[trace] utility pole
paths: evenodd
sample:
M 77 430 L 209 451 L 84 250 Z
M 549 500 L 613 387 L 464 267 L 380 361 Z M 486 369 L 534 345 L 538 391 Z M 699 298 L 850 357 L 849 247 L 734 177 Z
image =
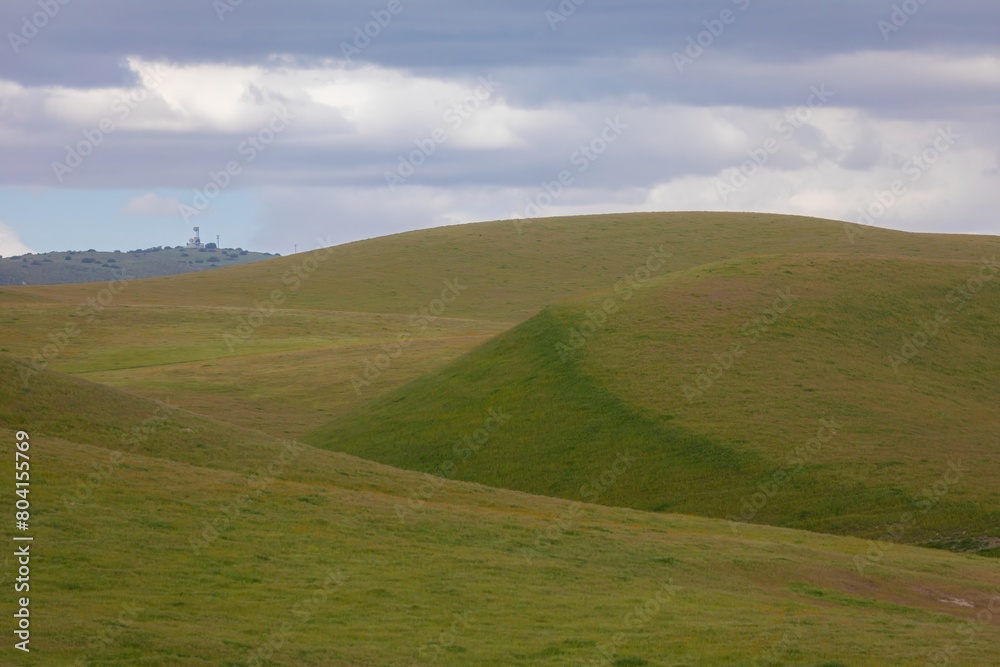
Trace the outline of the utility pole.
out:
M 221 244 L 220 235 L 217 235 L 217 248 L 221 248 Z
M 294 244 L 294 253 L 292 254 L 297 254 L 297 244 Z

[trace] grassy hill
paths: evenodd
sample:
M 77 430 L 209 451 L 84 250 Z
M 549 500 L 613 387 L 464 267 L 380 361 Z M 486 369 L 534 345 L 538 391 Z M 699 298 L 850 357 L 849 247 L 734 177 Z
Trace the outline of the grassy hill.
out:
M 871 548 L 865 541 L 754 525 L 735 535 L 723 521 L 579 504 L 446 480 L 432 482 L 422 475 L 280 440 L 52 371 L 39 371 L 28 388 L 16 380 L 32 368 L 0 354 L 0 438 L 13 443 L 16 429 L 30 431 L 33 512 L 32 651 L 23 664 L 180 665 L 553 665 L 903 665 L 937 663 L 986 664 L 1000 649 L 993 625 L 1000 614 L 1000 570 L 995 560 L 887 544 L 884 559 L 859 571 L 856 560 Z M 0 474 L 12 478 L 14 456 L 4 456 Z M 0 576 L 9 585 L 13 569 L 8 555 Z
M 994 465 L 1000 421 L 994 391 L 1000 375 L 1000 277 L 978 284 L 982 261 L 794 255 L 731 260 L 654 278 L 631 292 L 610 290 L 553 307 L 444 368 L 402 387 L 304 437 L 307 442 L 397 466 L 507 488 L 650 510 L 680 512 L 877 537 L 906 516 L 903 541 L 1000 554 L 1000 474 Z M 509 423 L 481 447 L 470 441 L 490 409 L 500 406 L 509 414 Z M 610 485 L 595 483 L 624 451 L 636 460 L 633 470 Z
M 86 314 L 78 335 L 47 365 L 52 369 L 78 373 L 154 398 L 171 399 L 186 408 L 283 436 L 298 436 L 452 360 L 512 325 L 562 301 L 614 288 L 625 277 L 632 281 L 652 257 L 656 277 L 731 258 L 779 253 L 823 253 L 844 256 L 905 256 L 949 260 L 996 252 L 1000 246 L 994 237 L 909 234 L 808 218 L 759 214 L 661 213 L 541 219 L 519 227 L 512 221 L 463 225 L 390 236 L 224 270 L 115 284 L 116 294 L 104 294 L 105 284 L 20 287 L 0 290 L 0 301 L 20 306 L 0 313 L 0 320 L 17 326 L 17 336 L 0 337 L 0 348 L 25 358 L 37 358 L 56 330 Z M 263 312 L 263 321 L 232 347 L 223 338 Z M 375 373 L 369 369 L 386 351 L 395 355 Z M 352 380 L 366 376 L 375 378 L 358 392 Z M 396 346 L 401 334 L 415 341 L 401 352 Z M 86 305 L 100 297 L 109 305 L 98 310 Z M 447 284 L 459 287 L 455 299 Z
M 0 285 L 43 285 L 72 284 L 165 276 L 202 271 L 206 269 L 257 262 L 275 257 L 268 253 L 251 252 L 240 249 L 199 249 L 156 247 L 125 252 L 79 251 L 36 253 L 4 258 L 0 257 Z
M 31 432 L 32 519 L 36 551 L 32 620 L 37 646 L 25 664 L 177 665 L 702 665 L 872 665 L 989 664 L 1000 651 L 1000 563 L 996 559 L 1000 502 L 995 469 L 998 281 L 969 282 L 1000 247 L 994 237 L 907 234 L 788 216 L 678 213 L 495 222 L 410 233 L 208 272 L 123 282 L 0 288 L 0 437 L 11 444 L 20 429 Z M 0 584 L 11 585 L 11 555 L 0 570 Z M 5 456 L 0 475 L 13 477 L 14 456 Z M 915 548 L 909 542 L 980 554 Z
M 295 437 L 318 427 L 333 417 L 356 408 L 376 396 L 440 366 L 510 327 L 510 323 L 443 318 L 412 324 L 408 315 L 352 313 L 282 308 L 273 311 L 244 339 L 238 333 L 255 309 L 185 305 L 171 306 L 90 306 L 87 300 L 99 298 L 106 285 L 88 285 L 92 296 L 73 305 L 36 297 L 22 290 L 0 291 L 0 349 L 42 368 L 72 373 L 154 399 L 164 400 L 216 419 L 259 429 L 280 437 Z M 388 367 L 368 370 L 384 354 L 383 345 L 396 344 L 399 332 L 411 335 L 404 353 L 397 354 Z M 369 383 L 356 388 L 351 379 Z
M 610 289 L 622 278 L 631 275 L 661 248 L 667 259 L 657 274 L 679 271 L 718 261 L 756 255 L 827 253 L 849 256 L 893 256 L 962 260 L 1000 253 L 1000 238 L 986 236 L 913 234 L 799 216 L 717 213 L 645 213 L 538 219 L 518 228 L 518 220 L 461 225 L 411 232 L 337 246 L 321 252 L 304 252 L 263 263 L 228 268 L 222 276 L 199 273 L 136 282 L 115 299 L 119 305 L 170 305 L 193 304 L 251 309 L 278 289 L 284 292 L 286 308 L 410 315 L 435 304 L 449 280 L 460 282 L 459 298 L 444 305 L 443 316 L 501 321 L 524 321 L 542 308 L 590 292 Z M 81 286 L 31 287 L 22 290 L 63 303 L 77 303 L 93 295 L 93 287 Z
M 79 311 L 103 289 L 101 284 L 0 290 L 3 303 L 0 351 L 34 360 L 66 323 L 79 323 L 79 332 L 42 365 L 179 405 L 198 414 L 286 437 L 306 436 L 307 441 L 405 467 L 506 487 L 573 498 L 589 483 L 589 500 L 656 511 L 678 511 L 876 537 L 948 474 L 948 463 L 962 464 L 961 480 L 933 497 L 933 509 L 905 529 L 905 541 L 994 553 L 998 502 L 990 462 L 997 419 L 989 388 L 995 382 L 996 294 L 989 283 L 973 297 L 951 301 L 953 287 L 976 273 L 978 257 L 992 257 L 1000 246 L 994 237 L 907 234 L 788 216 L 677 213 L 537 220 L 519 230 L 511 221 L 459 226 L 392 236 L 213 273 L 127 282 L 105 309 Z M 506 427 L 476 456 L 452 454 L 456 441 L 474 435 L 499 397 L 505 398 L 514 426 Z M 939 308 L 958 309 L 918 355 L 895 370 L 890 360 Z M 644 454 L 642 470 L 595 492 L 592 480 L 625 448 Z M 792 466 L 788 460 L 817 433 L 822 419 L 836 420 L 838 433 Z M 772 307 L 782 289 L 795 298 L 774 325 L 752 324 Z M 738 344 L 745 353 L 718 380 L 707 376 Z M 585 325 L 609 298 L 619 307 L 591 334 Z M 260 317 L 246 338 L 231 339 L 256 314 Z M 488 343 L 493 336 L 526 319 L 521 328 Z M 448 283 L 460 288 L 444 301 Z

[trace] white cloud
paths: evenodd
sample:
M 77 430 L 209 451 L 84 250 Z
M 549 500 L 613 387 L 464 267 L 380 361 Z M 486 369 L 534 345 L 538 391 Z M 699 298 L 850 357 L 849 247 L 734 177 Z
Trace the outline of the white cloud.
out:
M 159 216 L 163 217 L 180 215 L 180 203 L 178 199 L 161 197 L 155 193 L 148 193 L 131 199 L 124 207 L 121 212 L 126 215 L 147 216 Z
M 989 152 L 973 146 L 942 155 L 934 165 L 918 172 L 912 163 L 904 162 L 904 168 L 887 160 L 868 171 L 856 171 L 828 159 L 810 168 L 786 170 L 764 168 L 747 180 L 743 186 L 723 200 L 718 191 L 720 181 L 728 181 L 737 170 L 729 169 L 712 176 L 690 176 L 669 181 L 652 188 L 640 210 L 684 210 L 761 211 L 814 216 L 853 221 L 860 220 L 862 209 L 874 213 L 869 224 L 908 231 L 984 233 L 998 234 L 1000 228 L 984 212 L 995 209 L 999 199 L 990 184 L 996 179 L 987 172 L 994 157 Z M 890 193 L 895 182 L 903 186 L 899 196 Z
M 367 149 L 406 147 L 439 127 L 447 131 L 457 149 L 527 147 L 525 133 L 567 123 L 571 117 L 563 110 L 522 108 L 508 102 L 505 95 L 509 84 L 484 71 L 480 78 L 448 78 L 416 75 L 407 71 L 370 65 L 349 67 L 335 60 L 300 66 L 294 58 L 274 59 L 264 65 L 238 66 L 221 63 L 177 64 L 130 58 L 125 62 L 142 83 L 134 88 L 79 89 L 54 86 L 25 87 L 0 80 L 0 90 L 6 98 L 0 116 L 13 138 L 15 128 L 27 133 L 56 129 L 70 136 L 99 126 L 102 121 L 113 126 L 113 133 L 129 132 L 234 134 L 255 133 L 265 126 L 276 108 L 289 108 L 295 115 L 295 132 L 304 146 L 362 146 Z
M 276 56 L 247 66 L 221 62 L 171 63 L 131 58 L 126 61 L 140 83 L 134 88 L 81 89 L 0 82 L 0 142 L 8 152 L 0 176 L 19 185 L 52 185 L 51 165 L 107 117 L 114 125 L 113 136 L 93 148 L 94 157 L 71 175 L 73 187 L 146 191 L 120 209 L 127 216 L 176 216 L 179 202 L 148 191 L 203 187 L 210 171 L 219 171 L 247 135 L 262 129 L 276 107 L 286 106 L 295 116 L 287 134 L 251 164 L 248 159 L 231 187 L 259 193 L 261 243 L 284 244 L 289 236 L 322 231 L 345 241 L 378 233 L 520 214 L 562 170 L 571 170 L 575 181 L 541 215 L 640 210 L 759 210 L 850 219 L 901 174 L 905 162 L 925 148 L 940 128 L 953 125 L 963 137 L 875 223 L 912 230 L 997 232 L 991 212 L 1000 204 L 1000 191 L 995 186 L 1000 148 L 995 91 L 1000 81 L 1000 58 L 993 53 L 975 54 L 858 51 L 806 60 L 739 61 L 722 51 L 697 63 L 697 76 L 678 76 L 667 56 L 613 60 L 623 69 L 622 79 L 656 77 L 658 89 L 640 93 L 626 85 L 583 88 L 581 73 L 557 65 L 497 69 L 497 89 L 485 99 L 475 100 L 480 73 L 420 70 Z M 619 118 L 630 127 L 584 173 L 570 156 L 596 139 L 608 118 Z M 744 186 L 724 200 L 717 185 L 774 138 L 781 146 Z M 384 176 L 416 153 L 412 174 L 391 192 Z M 833 96 L 814 111 L 802 106 L 826 84 Z M 427 144 L 436 127 L 448 131 L 443 143 Z M 466 117 L 448 111 L 464 104 L 479 106 Z M 532 103 L 530 91 L 546 88 L 555 93 Z M 781 119 L 800 113 L 791 137 Z
M 15 231 L 1 221 L 0 222 L 0 256 L 9 257 L 34 252 L 31 248 L 22 243 Z

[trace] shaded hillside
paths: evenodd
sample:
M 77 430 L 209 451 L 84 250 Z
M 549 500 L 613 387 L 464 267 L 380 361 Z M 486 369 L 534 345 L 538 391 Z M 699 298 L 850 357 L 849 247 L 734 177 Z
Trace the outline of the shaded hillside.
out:
M 907 522 L 901 540 L 956 548 L 996 550 L 1000 517 L 1000 472 L 992 465 L 1000 423 L 994 390 L 1000 377 L 1000 282 L 965 302 L 948 303 L 953 290 L 980 270 L 979 262 L 792 256 L 724 262 L 664 276 L 629 292 L 611 290 L 553 307 L 439 371 L 419 379 L 305 437 L 307 442 L 406 468 L 525 491 L 657 511 L 675 511 L 876 537 L 910 511 L 920 519 Z M 931 344 L 894 370 L 890 354 L 908 356 L 903 344 L 940 310 L 948 311 Z M 503 410 L 510 420 L 482 446 L 469 446 L 491 409 Z M 635 459 L 629 470 L 594 492 L 602 473 L 625 451 Z
M 44 663 L 201 665 L 370 666 L 414 664 L 564 666 L 608 660 L 624 665 L 660 664 L 664 657 L 690 665 L 745 664 L 760 660 L 813 667 L 818 664 L 921 665 L 942 652 L 967 664 L 979 664 L 1000 650 L 996 634 L 979 631 L 974 614 L 1000 613 L 995 561 L 895 545 L 885 559 L 860 573 L 855 561 L 869 546 L 861 541 L 775 528 L 749 527 L 736 536 L 723 521 L 590 506 L 442 480 L 419 509 L 401 513 L 427 481 L 420 475 L 232 428 L 74 378 L 42 370 L 29 390 L 15 388 L 23 366 L 0 355 L 0 435 L 10 443 L 19 429 L 30 430 L 34 547 L 36 578 L 45 584 L 32 587 L 32 628 L 44 628 L 44 645 L 31 653 Z M 4 457 L 0 474 L 13 478 L 14 457 Z M 1 576 L 9 585 L 9 562 Z

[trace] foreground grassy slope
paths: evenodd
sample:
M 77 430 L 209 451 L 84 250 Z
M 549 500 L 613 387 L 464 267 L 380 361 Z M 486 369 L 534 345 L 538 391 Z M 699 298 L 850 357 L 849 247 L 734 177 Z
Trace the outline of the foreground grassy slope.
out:
M 873 228 L 845 228 L 845 223 L 810 218 L 764 214 L 703 213 L 649 213 L 537 219 L 519 228 L 514 221 L 468 224 L 406 233 L 333 247 L 328 254 L 303 253 L 252 265 L 226 268 L 222 274 L 213 272 L 134 282 L 116 297 L 115 304 L 228 306 L 247 310 L 279 289 L 287 300 L 285 307 L 407 314 L 432 306 L 448 280 L 459 280 L 461 295 L 444 309 L 443 316 L 519 321 L 534 315 L 541 307 L 593 291 L 606 290 L 647 262 L 652 251 L 661 247 L 669 257 L 661 271 L 678 271 L 711 262 L 753 255 L 820 252 L 848 255 L 884 255 L 963 260 L 988 250 L 993 254 L 1000 251 L 1000 240 L 990 237 L 911 234 Z M 22 290 L 75 305 L 94 295 L 96 286 L 26 287 Z
M 48 372 L 40 373 L 29 391 L 14 388 L 19 363 L 0 356 L 0 438 L 13 443 L 14 428 L 31 430 L 33 519 L 37 553 L 32 590 L 33 651 L 22 664 L 181 665 L 548 665 L 605 664 L 628 665 L 921 665 L 946 655 L 963 664 L 987 664 L 1000 650 L 1000 566 L 989 559 L 889 545 L 883 559 L 859 572 L 854 560 L 869 548 L 864 541 L 753 526 L 734 536 L 724 522 L 590 506 L 447 481 L 437 482 L 421 506 L 410 502 L 428 484 L 424 476 L 223 426 L 91 383 Z M 11 478 L 13 456 L 4 456 L 0 474 Z
M 1000 474 L 994 465 L 1000 421 L 995 402 L 1000 366 L 994 352 L 1000 345 L 1000 289 L 983 289 L 965 302 L 948 303 L 949 290 L 979 272 L 979 262 L 795 256 L 725 262 L 652 280 L 636 291 L 603 293 L 554 307 L 445 368 L 380 398 L 366 409 L 339 418 L 305 438 L 307 442 L 410 469 L 531 492 L 659 511 L 683 512 L 876 537 L 910 511 L 920 519 L 907 521 L 901 540 L 995 553 L 1000 543 Z M 944 308 L 951 309 L 929 346 L 895 373 L 888 358 L 920 324 Z M 509 417 L 484 443 L 473 440 L 492 408 Z M 602 484 L 602 475 L 625 452 L 634 460 L 626 471 Z M 699 373 L 714 376 L 699 385 Z

